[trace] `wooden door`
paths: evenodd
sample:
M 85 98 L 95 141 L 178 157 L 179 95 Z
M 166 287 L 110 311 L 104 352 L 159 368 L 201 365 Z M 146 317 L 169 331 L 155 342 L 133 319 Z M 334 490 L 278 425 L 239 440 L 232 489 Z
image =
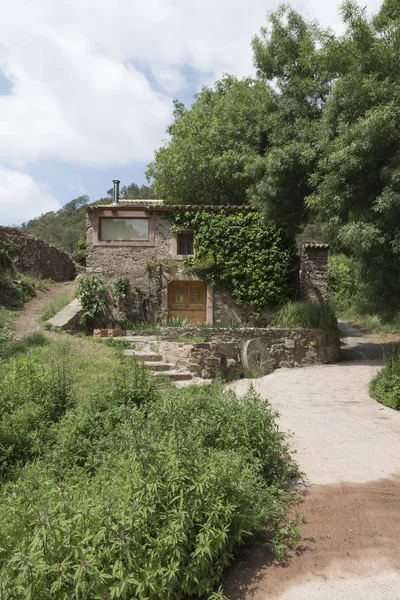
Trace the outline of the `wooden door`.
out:
M 201 281 L 172 281 L 168 287 L 168 319 L 179 317 L 189 320 L 192 324 L 206 323 L 206 292 L 207 288 L 205 283 Z

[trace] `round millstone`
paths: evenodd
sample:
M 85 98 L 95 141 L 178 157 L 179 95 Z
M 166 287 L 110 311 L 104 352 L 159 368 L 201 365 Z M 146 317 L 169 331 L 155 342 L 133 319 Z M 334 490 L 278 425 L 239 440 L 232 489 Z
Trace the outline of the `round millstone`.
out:
M 266 375 L 272 372 L 273 368 L 273 364 L 270 357 L 270 352 L 268 348 L 260 337 L 245 341 L 242 350 L 242 361 L 245 368 L 262 375 Z

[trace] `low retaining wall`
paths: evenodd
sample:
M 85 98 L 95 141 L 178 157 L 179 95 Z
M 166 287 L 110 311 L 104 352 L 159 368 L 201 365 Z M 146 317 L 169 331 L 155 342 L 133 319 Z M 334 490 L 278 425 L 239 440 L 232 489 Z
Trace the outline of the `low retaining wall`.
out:
M 191 348 L 187 367 L 198 365 L 197 371 L 205 370 L 214 372 L 212 366 L 223 368 L 241 365 L 241 369 L 260 370 L 265 373 L 281 367 L 297 367 L 318 364 L 326 364 L 338 361 L 340 356 L 340 338 L 338 332 L 325 332 L 320 330 L 290 329 L 236 328 L 229 329 L 211 328 L 176 328 L 164 327 L 157 335 L 159 344 L 180 340 L 183 346 L 186 339 Z M 131 331 L 130 335 L 148 335 L 154 333 L 150 331 Z M 197 341 L 200 337 L 204 342 Z M 235 364 L 228 362 L 234 360 Z

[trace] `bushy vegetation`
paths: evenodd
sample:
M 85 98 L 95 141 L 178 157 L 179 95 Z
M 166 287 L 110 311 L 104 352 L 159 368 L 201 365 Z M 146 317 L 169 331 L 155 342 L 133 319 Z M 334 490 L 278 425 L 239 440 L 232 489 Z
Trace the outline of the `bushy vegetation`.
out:
M 211 286 L 228 292 L 239 305 L 251 305 L 256 311 L 266 306 L 275 307 L 293 296 L 295 284 L 295 274 L 297 266 L 294 245 L 287 237 L 284 232 L 270 223 L 266 222 L 258 212 L 249 210 L 229 212 L 222 209 L 217 212 L 183 210 L 174 212 L 172 229 L 186 228 L 195 232 L 196 253 L 185 260 L 185 266 L 191 269 Z
M 327 303 L 320 302 L 300 301 L 292 302 L 290 301 L 281 307 L 277 314 L 275 322 L 275 326 L 285 328 L 295 328 L 318 329 L 326 331 L 338 331 L 337 320 L 331 306 Z
M 388 359 L 383 369 L 375 376 L 370 385 L 371 395 L 381 403 L 395 410 L 400 410 L 400 354 L 397 352 Z
M 84 600 L 99 598 L 177 599 L 189 596 L 202 597 L 212 594 L 224 568 L 230 561 L 236 548 L 254 534 L 264 535 L 266 544 L 280 556 L 297 534 L 296 524 L 287 520 L 292 497 L 286 492 L 287 481 L 297 470 L 269 407 L 251 391 L 242 399 L 216 385 L 211 388 L 159 389 L 159 384 L 141 364 L 119 363 L 115 350 L 92 343 L 93 348 L 110 353 L 114 374 L 92 389 L 89 397 L 81 404 L 78 386 L 50 386 L 54 372 L 46 355 L 54 344 L 49 344 L 5 365 L 0 369 L 1 411 L 4 420 L 17 426 L 0 428 L 2 446 L 10 449 L 3 467 L 4 483 L 0 492 L 0 593 L 4 600 L 29 599 L 58 600 L 75 597 Z M 59 371 L 76 359 L 70 349 L 60 353 L 55 345 Z

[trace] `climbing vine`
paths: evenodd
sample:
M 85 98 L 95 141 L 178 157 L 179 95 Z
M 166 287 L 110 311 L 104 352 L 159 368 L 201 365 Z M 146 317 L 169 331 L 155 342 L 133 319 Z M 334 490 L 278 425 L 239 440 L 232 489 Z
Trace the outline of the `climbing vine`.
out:
M 284 302 L 293 295 L 294 290 L 296 266 L 296 253 L 294 243 L 288 239 L 282 230 L 265 221 L 257 211 L 220 211 L 216 212 L 183 210 L 174 213 L 171 217 L 172 222 L 171 231 L 177 231 L 181 228 L 193 230 L 195 239 L 195 254 L 185 259 L 185 267 L 190 269 L 210 285 L 228 292 L 238 304 L 249 305 L 257 309 L 267 306 L 273 308 Z

